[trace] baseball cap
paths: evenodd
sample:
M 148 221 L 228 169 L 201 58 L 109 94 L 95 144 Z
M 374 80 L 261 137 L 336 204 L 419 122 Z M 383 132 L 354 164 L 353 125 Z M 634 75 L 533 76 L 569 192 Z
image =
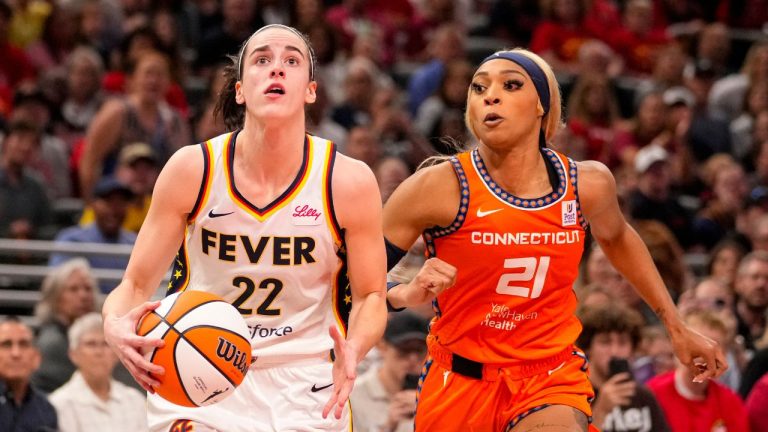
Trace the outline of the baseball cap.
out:
M 384 335 L 384 339 L 389 343 L 393 345 L 397 345 L 410 340 L 420 340 L 425 341 L 428 332 L 429 320 L 411 312 L 404 311 L 390 315 L 387 324 Z
M 653 165 L 659 162 L 667 161 L 669 154 L 663 147 L 655 144 L 651 144 L 640 149 L 635 156 L 635 169 L 637 173 L 644 173 Z
M 104 198 L 116 193 L 121 194 L 127 199 L 131 199 L 134 195 L 132 191 L 129 187 L 113 177 L 106 177 L 99 180 L 99 181 L 94 188 L 93 195 L 98 198 Z
M 662 97 L 664 103 L 668 106 L 673 106 L 682 104 L 690 108 L 695 107 L 696 99 L 692 92 L 686 88 L 681 86 L 676 86 L 665 90 Z
M 157 158 L 155 152 L 148 144 L 141 142 L 136 142 L 126 145 L 120 152 L 118 158 L 119 165 L 131 165 L 140 160 L 146 160 L 155 164 L 157 163 Z

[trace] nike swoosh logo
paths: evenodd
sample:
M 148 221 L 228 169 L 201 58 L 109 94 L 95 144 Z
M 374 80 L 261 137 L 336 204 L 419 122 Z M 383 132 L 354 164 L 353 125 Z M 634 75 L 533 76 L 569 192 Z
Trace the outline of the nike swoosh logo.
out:
M 334 384 L 332 383 L 324 386 L 318 387 L 314 383 L 311 389 L 311 392 L 317 392 L 332 386 Z
M 477 217 L 481 218 L 500 211 L 504 209 L 495 209 L 487 211 L 483 211 L 480 209 L 478 209 L 476 215 L 477 213 Z
M 548 375 L 550 375 L 550 376 L 555 372 L 563 367 L 566 363 L 567 362 L 562 362 L 560 365 L 555 368 L 548 371 Z
M 233 212 L 224 213 L 220 213 L 218 214 L 213 212 L 213 210 L 211 210 L 208 215 L 211 218 L 215 218 L 229 215 L 235 213 Z

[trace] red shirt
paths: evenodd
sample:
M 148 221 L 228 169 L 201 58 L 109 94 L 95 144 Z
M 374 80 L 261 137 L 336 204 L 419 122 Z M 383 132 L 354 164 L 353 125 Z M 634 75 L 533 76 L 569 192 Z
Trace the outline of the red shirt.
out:
M 580 27 L 576 28 L 570 28 L 558 23 L 551 21 L 545 21 L 535 28 L 530 46 L 531 50 L 540 54 L 549 51 L 554 52 L 559 59 L 568 62 L 576 62 L 578 59 L 579 49 L 584 42 L 590 39 L 591 35 Z
M 754 385 L 748 396 L 746 404 L 752 431 L 768 431 L 768 400 L 768 374 L 766 374 Z
M 582 328 L 574 313 L 577 305 L 573 287 L 584 246 L 586 222 L 581 215 L 577 190 L 577 169 L 573 161 L 550 149 L 542 149 L 543 156 L 549 160 L 558 176 L 558 185 L 553 192 L 540 198 L 526 199 L 516 197 L 505 191 L 491 178 L 477 150 L 457 155 L 452 162 L 462 188 L 461 207 L 454 223 L 447 227 L 430 229 L 424 232 L 428 253 L 458 267 L 456 285 L 439 295 L 435 305 L 438 317 L 433 322 L 431 332 L 443 346 L 453 352 L 482 363 L 506 363 L 510 361 L 543 359 L 558 354 L 574 343 Z
M 738 395 L 717 381 L 709 381 L 705 400 L 689 400 L 680 395 L 675 386 L 675 372 L 673 371 L 653 378 L 646 384 L 655 395 L 665 414 L 673 432 L 749 432 L 750 428 L 748 423 L 746 408 Z
M 610 39 L 614 47 L 624 59 L 629 69 L 636 72 L 649 73 L 652 71 L 656 58 L 658 52 L 661 47 L 668 45 L 670 39 L 664 30 L 654 30 L 642 35 L 637 34 L 625 29 L 621 29 L 616 31 Z

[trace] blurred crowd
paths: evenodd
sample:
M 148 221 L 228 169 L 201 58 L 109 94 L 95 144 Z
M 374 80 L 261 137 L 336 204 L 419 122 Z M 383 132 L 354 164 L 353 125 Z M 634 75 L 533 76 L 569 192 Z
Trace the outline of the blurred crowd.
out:
M 222 69 L 250 34 L 265 23 L 284 23 L 307 33 L 317 55 L 318 101 L 307 108 L 307 131 L 334 141 L 343 153 L 366 162 L 375 172 L 384 200 L 426 157 L 474 144 L 462 121 L 467 91 L 477 61 L 499 49 L 520 46 L 532 49 L 554 66 L 564 97 L 564 126 L 552 146 L 577 160 L 594 159 L 606 164 L 615 175 L 622 210 L 646 243 L 672 296 L 689 325 L 720 342 L 727 352 L 730 369 L 719 381 L 695 385 L 673 358 L 670 342 L 655 316 L 597 247 L 585 251 L 578 293 L 585 330 L 578 344 L 587 352 L 597 397 L 593 405 L 595 424 L 607 431 L 694 431 L 714 417 L 727 431 L 767 431 L 768 362 L 768 0 L 15 0 L 2 0 L 0 12 L 0 238 L 131 245 L 146 215 L 156 177 L 173 151 L 226 132 L 222 120 L 214 116 L 214 102 L 223 82 Z M 46 258 L 52 269 L 42 286 L 9 286 L 43 293 L 32 322 L 8 319 L 0 323 L 0 430 L 111 430 L 140 430 L 130 419 L 143 416 L 143 406 L 121 367 L 110 379 L 116 361 L 105 345 L 95 312 L 101 297 L 115 285 L 94 279 L 92 269 L 125 269 L 125 257 L 91 256 L 85 259 L 61 251 Z M 429 308 L 391 318 L 385 337 L 364 365 L 352 402 L 366 408 L 354 411 L 359 431 L 402 430 L 412 427 L 414 374 L 420 373 Z M 416 246 L 391 277 L 407 279 L 420 267 L 424 252 Z M 7 264 L 41 264 L 38 258 L 23 254 L 0 257 Z

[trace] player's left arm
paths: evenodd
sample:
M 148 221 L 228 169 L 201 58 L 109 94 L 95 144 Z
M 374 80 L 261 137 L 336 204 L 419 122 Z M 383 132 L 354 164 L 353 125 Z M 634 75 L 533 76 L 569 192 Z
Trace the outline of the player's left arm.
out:
M 382 227 L 382 203 L 376 180 L 371 170 L 363 163 L 338 154 L 334 169 L 332 183 L 333 203 L 338 222 L 343 230 L 347 254 L 348 275 L 350 283 L 352 302 L 347 334 L 345 341 L 334 327 L 330 330 L 335 343 L 336 360 L 334 366 L 334 394 L 324 410 L 325 416 L 336 403 L 335 413 L 338 418 L 353 386 L 357 365 L 383 334 L 387 319 L 386 296 L 386 259 Z
M 716 342 L 693 331 L 684 324 L 654 264 L 646 246 L 635 230 L 627 223 L 618 205 L 615 180 L 608 168 L 598 162 L 588 161 L 578 163 L 578 188 L 581 207 L 584 215 L 591 227 L 592 234 L 612 264 L 635 288 L 641 296 L 660 318 L 667 329 L 679 359 L 693 370 L 697 380 L 716 377 L 723 373 L 728 366 L 721 349 Z M 695 364 L 697 359 L 706 363 L 706 370 L 702 370 Z

